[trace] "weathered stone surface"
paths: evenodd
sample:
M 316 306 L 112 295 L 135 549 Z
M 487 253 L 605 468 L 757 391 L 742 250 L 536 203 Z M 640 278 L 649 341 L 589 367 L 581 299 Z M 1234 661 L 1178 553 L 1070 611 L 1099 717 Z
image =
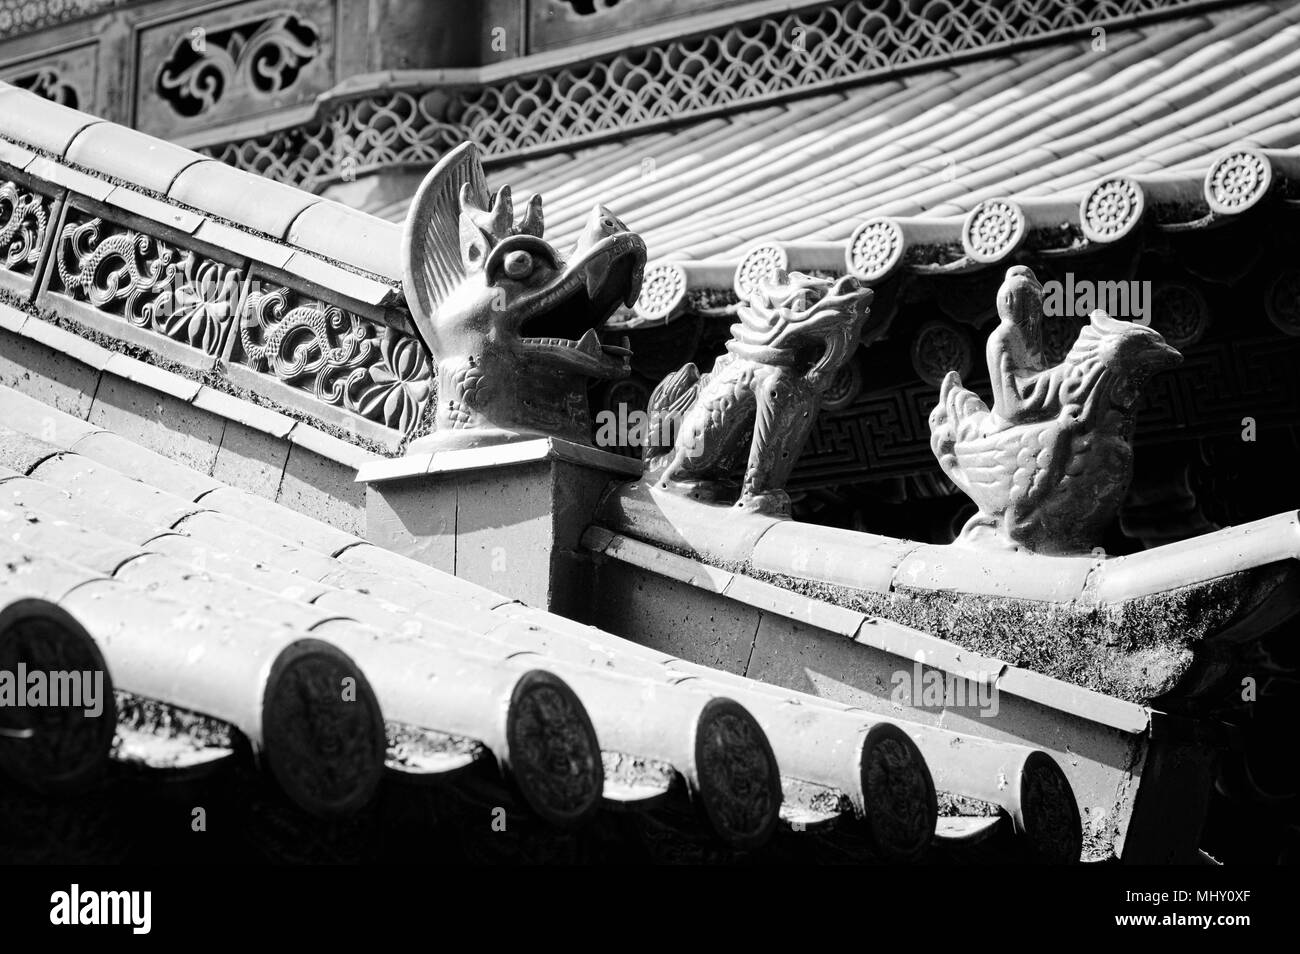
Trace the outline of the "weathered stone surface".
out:
M 292 509 L 325 522 L 350 534 L 363 536 L 365 531 L 365 487 L 354 482 L 356 468 L 323 456 L 296 443 L 291 447 L 285 467 L 277 501 Z
M 452 483 L 414 478 L 384 482 L 382 494 L 371 488 L 366 497 L 366 537 L 371 543 L 448 573 L 455 573 L 456 527 L 456 486 Z
M 289 454 L 290 444 L 285 440 L 228 419 L 212 472 L 213 478 L 271 500 L 276 499 Z
M 14 389 L 75 417 L 84 419 L 89 413 L 100 378 L 100 368 L 71 359 L 66 355 L 35 340 L 0 329 L 0 384 Z
M 620 563 L 609 561 L 598 566 L 598 581 L 593 597 L 592 624 L 669 655 L 679 656 L 733 673 L 744 674 L 749 663 L 762 615 L 759 611 L 732 601 L 725 601 L 683 583 L 637 572 Z
M 211 473 L 226 422 L 221 418 L 196 408 L 186 400 L 160 391 L 153 387 L 106 373 L 98 388 L 88 418 L 93 423 L 204 474 Z

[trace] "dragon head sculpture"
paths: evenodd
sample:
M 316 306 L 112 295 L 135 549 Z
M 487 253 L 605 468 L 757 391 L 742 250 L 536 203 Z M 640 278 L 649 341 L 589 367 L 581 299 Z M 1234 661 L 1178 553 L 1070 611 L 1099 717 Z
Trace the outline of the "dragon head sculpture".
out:
M 643 240 L 601 205 L 594 208 L 572 252 L 564 257 L 543 238 L 542 197 L 533 194 L 517 221 L 508 185 L 489 197 L 477 146 L 466 142 L 443 158 L 421 183 L 408 214 L 403 235 L 404 291 L 415 322 L 438 366 L 436 428 L 413 446 L 441 448 L 477 446 L 551 435 L 582 443 L 590 443 L 589 380 L 626 376 L 629 350 L 600 342 L 596 331 L 619 305 L 632 305 L 639 293 L 647 253 Z
M 872 293 L 847 276 L 836 281 L 803 273 L 779 271 L 772 280 L 762 283 L 737 310 L 739 321 L 733 325 L 727 347 L 733 354 L 764 364 L 794 367 L 802 373 L 805 382 L 815 390 L 822 391 L 856 345 L 868 314 Z

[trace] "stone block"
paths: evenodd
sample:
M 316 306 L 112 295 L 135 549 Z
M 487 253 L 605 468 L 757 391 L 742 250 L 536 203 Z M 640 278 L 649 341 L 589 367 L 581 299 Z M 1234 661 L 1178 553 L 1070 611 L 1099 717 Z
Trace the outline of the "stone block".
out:
M 737 674 L 745 674 L 762 614 L 757 610 L 681 582 L 661 577 L 618 562 L 604 561 L 597 566 L 590 623 L 615 634 L 667 654 Z
M 316 453 L 295 443 L 289 452 L 277 500 L 281 504 L 351 534 L 364 537 L 365 523 L 365 485 L 354 482 L 356 468 Z
M 288 441 L 228 419 L 212 473 L 215 479 L 270 500 L 276 500 L 291 447 Z
M 372 487 L 367 493 L 366 537 L 371 543 L 448 573 L 455 573 L 456 488 L 454 483 L 433 481 L 417 477 L 383 483 L 382 494 Z
M 0 384 L 10 387 L 58 410 L 84 420 L 89 414 L 101 373 L 99 368 L 78 361 L 40 342 L 0 329 Z
M 204 474 L 211 474 L 226 423 L 224 419 L 197 408 L 188 402 L 145 385 L 106 373 L 95 396 L 88 419 L 93 423 Z

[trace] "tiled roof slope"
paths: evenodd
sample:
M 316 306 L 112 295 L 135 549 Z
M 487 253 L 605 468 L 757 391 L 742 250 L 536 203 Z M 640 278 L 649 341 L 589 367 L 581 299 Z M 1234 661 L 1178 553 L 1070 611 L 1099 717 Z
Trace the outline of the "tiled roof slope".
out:
M 499 764 L 524 805 L 547 823 L 566 828 L 586 821 L 601 800 L 640 809 L 690 798 L 695 826 L 733 849 L 757 848 L 771 834 L 780 810 L 787 833 L 821 828 L 876 857 L 910 859 L 927 852 L 935 829 L 935 789 L 991 807 L 1025 845 L 1077 858 L 1079 832 L 1034 830 L 1034 819 L 1078 817 L 1072 798 L 1064 813 L 1027 804 L 1041 792 L 1070 792 L 1054 761 L 1030 749 L 884 720 L 799 694 L 682 662 L 500 596 L 213 479 L 10 389 L 0 388 L 0 610 L 19 598 L 41 598 L 73 615 L 103 652 L 122 710 L 174 710 L 163 726 L 208 719 L 248 738 L 284 791 L 306 810 L 327 815 L 353 810 L 373 793 L 384 770 L 454 783 L 463 774 Z M 349 676 L 356 681 L 359 704 L 338 712 L 332 690 Z M 952 816 L 944 827 L 965 834 L 999 824 Z M 148 744 L 121 741 L 117 757 L 149 762 Z M 0 656 L 13 635 L 0 632 Z
M 547 201 L 547 228 L 559 237 L 578 231 L 584 213 L 597 199 L 615 210 L 646 238 L 652 258 L 735 260 L 755 242 L 828 243 L 826 249 L 810 249 L 804 267 L 816 267 L 819 250 L 830 266 L 844 267 L 846 241 L 865 220 L 887 216 L 949 222 L 960 237 L 961 219 L 983 201 L 1003 197 L 1080 199 L 1086 187 L 1105 176 L 1205 171 L 1218 152 L 1239 142 L 1277 149 L 1300 145 L 1300 5 L 1274 0 L 1104 35 L 1104 51 L 1091 40 L 1050 46 L 694 122 L 675 129 L 488 170 L 494 184 L 510 183 L 517 194 L 539 191 Z M 374 209 L 376 214 L 399 221 L 405 214 L 405 200 Z
M 0 161 L 93 198 L 158 220 L 215 245 L 261 249 L 255 239 L 270 240 L 282 249 L 263 253 L 262 257 L 291 272 L 306 271 L 317 281 L 342 283 L 340 290 L 364 299 L 374 295 L 327 266 L 335 261 L 390 282 L 400 282 L 399 259 L 400 229 L 387 222 L 316 195 L 233 167 L 182 147 L 50 101 L 0 81 Z M 231 235 L 230 225 L 245 235 Z M 162 200 L 162 209 L 148 200 Z

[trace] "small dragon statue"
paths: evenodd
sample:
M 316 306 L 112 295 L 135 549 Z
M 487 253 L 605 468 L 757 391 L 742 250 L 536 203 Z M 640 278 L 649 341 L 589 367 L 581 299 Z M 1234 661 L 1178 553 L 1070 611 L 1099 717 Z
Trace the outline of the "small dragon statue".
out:
M 699 499 L 713 501 L 735 493 L 734 475 L 748 450 L 748 460 L 735 506 L 745 511 L 789 517 L 790 501 L 784 486 L 819 410 L 821 396 L 845 361 L 852 356 L 868 314 L 872 293 L 850 276 L 833 281 L 796 272 L 779 274 L 742 304 L 725 353 L 715 361 L 712 371 L 702 376 L 692 363 L 665 378 L 651 395 L 649 406 L 649 440 L 644 452 L 647 484 Z
M 618 378 L 628 374 L 628 349 L 600 342 L 597 331 L 619 305 L 631 305 L 638 297 L 646 259 L 645 242 L 605 208 L 596 205 L 570 254 L 564 258 L 543 237 L 542 197 L 533 194 L 517 221 L 508 185 L 489 197 L 477 145 L 466 142 L 445 156 L 424 179 L 413 201 L 403 230 L 403 289 L 414 320 L 438 366 L 436 429 L 413 444 L 412 449 L 471 447 L 548 436 L 590 444 L 591 428 L 587 391 L 589 380 Z
M 1132 476 L 1132 439 L 1136 406 L 1142 388 L 1150 374 L 1180 364 L 1182 356 L 1152 328 L 1094 311 L 1066 357 L 1055 367 L 1045 367 L 1041 348 L 1042 288 L 1031 269 L 1018 266 L 1009 269 L 998 293 L 999 324 L 989 336 L 986 354 L 994 398 L 992 409 L 961 383 L 958 373 L 950 371 L 942 383 L 938 405 L 930 415 L 931 447 L 942 469 L 980 508 L 961 530 L 960 542 L 1060 555 L 1089 552 L 1100 540 L 1126 491 Z

